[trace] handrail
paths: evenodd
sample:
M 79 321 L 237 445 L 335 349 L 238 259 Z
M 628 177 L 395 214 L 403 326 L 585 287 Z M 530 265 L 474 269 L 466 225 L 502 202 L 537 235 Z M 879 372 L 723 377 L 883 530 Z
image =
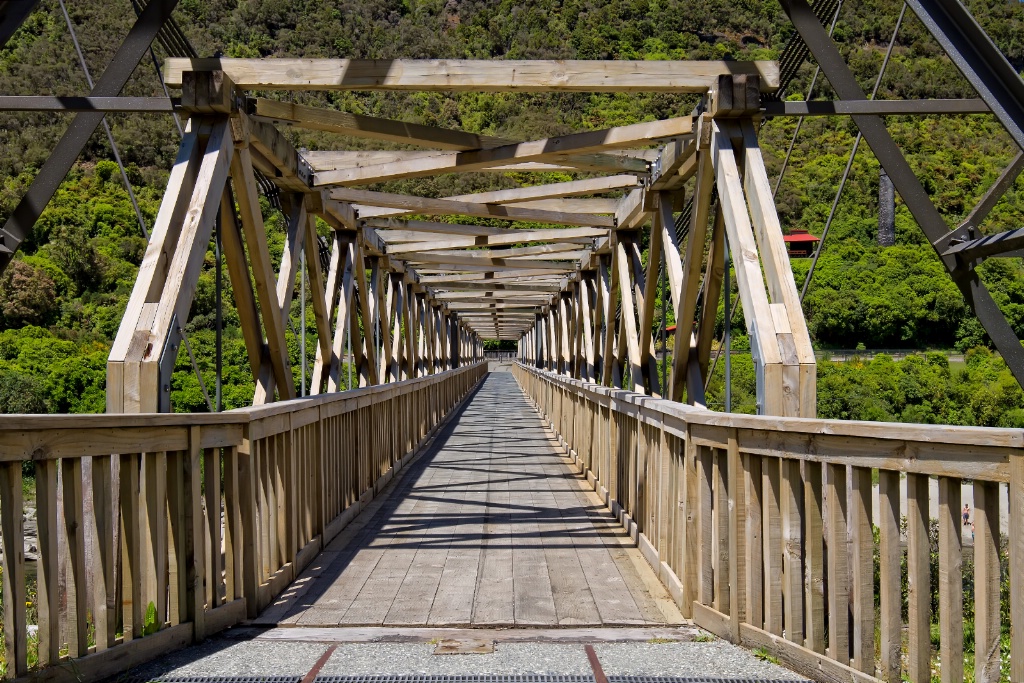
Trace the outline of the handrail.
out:
M 1000 680 L 1000 638 L 1007 624 L 1000 619 L 1001 558 L 1008 554 L 1010 622 L 1024 625 L 1024 535 L 1015 532 L 1024 524 L 1024 435 L 1021 430 L 880 423 L 726 414 L 605 387 L 517 363 L 512 372 L 599 493 L 632 535 L 687 617 L 720 636 L 751 647 L 767 649 L 801 674 L 827 681 L 900 681 L 903 654 L 909 681 L 931 681 L 932 600 L 937 598 L 943 680 L 961 680 L 964 649 L 964 617 L 973 617 L 976 680 Z M 974 482 L 974 614 L 964 608 L 961 486 Z M 931 477 L 938 477 L 938 558 L 934 572 L 930 531 Z M 1011 631 L 1011 659 L 1024 657 L 1024 635 L 1019 628 Z M 1008 553 L 1003 551 L 999 515 L 1009 515 Z M 903 653 L 903 609 L 907 611 L 907 651 Z M 1000 502 L 1002 485 L 1008 484 L 1009 510 Z M 937 591 L 929 584 L 932 573 L 939 575 Z M 905 475 L 907 492 L 901 496 L 901 480 Z M 907 546 L 905 572 L 900 567 Z M 881 629 L 876 649 L 876 621 Z
M 104 678 L 259 614 L 419 450 L 487 372 L 483 361 L 457 369 L 406 381 L 213 414 L 0 416 L 0 528 L 3 548 L 4 678 L 86 681 Z M 34 467 L 39 550 L 36 595 L 28 601 L 22 508 L 23 465 L 28 460 Z M 68 590 L 64 609 L 60 573 L 66 564 Z M 33 611 L 37 636 L 27 637 Z M 40 672 L 28 669 L 30 652 Z

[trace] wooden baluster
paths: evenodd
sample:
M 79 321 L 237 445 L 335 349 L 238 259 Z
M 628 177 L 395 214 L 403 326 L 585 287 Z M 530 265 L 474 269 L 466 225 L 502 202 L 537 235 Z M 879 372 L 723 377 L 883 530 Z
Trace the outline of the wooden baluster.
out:
M 801 461 L 792 459 L 785 459 L 781 462 L 780 485 L 780 510 L 783 551 L 782 563 L 783 569 L 783 594 L 784 600 L 783 611 L 785 635 L 788 640 L 801 644 L 804 642 L 804 612 L 802 549 L 802 514 L 801 507 L 803 488 L 801 474 Z
M 961 483 L 959 478 L 939 477 L 939 613 L 940 635 L 940 674 L 942 683 L 959 682 L 963 680 L 963 615 L 962 556 Z
M 874 544 L 872 524 L 872 477 L 870 468 L 852 467 L 850 519 L 852 554 L 851 561 L 851 594 L 853 613 L 853 629 L 852 640 L 854 669 L 873 674 L 875 670 L 875 650 L 874 563 L 873 558 Z
M 747 516 L 744 480 L 736 430 L 730 430 L 727 447 L 727 468 L 726 479 L 728 486 L 728 512 L 729 542 L 730 622 L 733 643 L 740 643 L 740 625 L 745 619 L 746 586 L 744 581 L 746 576 L 744 545 L 751 541 L 743 536 Z
M 1024 524 L 1024 455 L 1019 451 L 1013 451 L 1010 456 L 1010 478 L 1008 498 L 1010 519 L 1009 554 L 1011 643 L 1010 652 L 1010 680 L 1015 681 L 1024 681 L 1024 581 L 1019 577 L 1024 577 L 1024 536 L 1019 525 Z
M 197 642 L 205 638 L 205 590 L 203 585 L 205 572 L 205 532 L 202 511 L 202 467 L 203 450 L 201 446 L 201 427 L 197 425 L 189 427 L 189 449 L 183 458 L 184 502 L 184 561 L 186 580 L 186 617 L 193 625 L 193 639 Z
M 699 446 L 698 451 L 699 502 L 700 554 L 700 579 L 698 596 L 697 600 L 704 605 L 710 605 L 715 601 L 712 547 L 713 526 L 712 509 L 712 483 L 714 479 L 714 474 L 712 470 L 712 452 L 709 447 Z
M 692 618 L 692 603 L 700 598 L 699 586 L 703 583 L 697 579 L 701 572 L 701 513 L 699 499 L 700 486 L 698 477 L 699 461 L 699 451 L 694 442 L 690 425 L 687 425 L 683 459 L 685 494 L 685 513 L 684 520 L 685 530 L 683 554 L 682 591 L 681 613 L 687 618 Z
M 5 677 L 12 678 L 24 675 L 27 671 L 27 643 L 26 600 L 22 473 L 20 460 L 0 463 L 0 532 L 2 536 L 2 588 L 4 639 L 6 670 Z
M 140 474 L 141 456 L 136 453 L 120 455 L 120 509 L 117 514 L 120 520 L 121 556 L 121 602 L 124 643 L 142 636 L 143 620 L 146 609 L 142 575 L 145 570 L 142 554 L 143 519 L 140 510 L 142 495 Z
M 1000 584 L 1000 561 L 999 554 L 1000 532 L 1000 514 L 999 483 L 976 481 L 974 485 L 974 520 L 975 612 L 974 616 L 975 630 L 975 683 L 998 683 L 1001 678 L 1000 638 L 1001 633 Z
M 94 586 L 92 610 L 94 623 L 96 652 L 100 652 L 115 644 L 115 633 L 117 622 L 116 602 L 114 533 L 113 528 L 115 517 L 113 506 L 112 456 L 93 456 L 92 465 L 93 510 L 93 530 L 97 545 L 95 549 Z
M 762 459 L 762 501 L 764 588 L 764 630 L 778 636 L 783 636 L 782 571 L 782 559 L 781 555 L 782 543 L 781 514 L 781 463 L 779 458 L 767 457 Z
M 206 448 L 203 456 L 204 488 L 207 529 L 206 533 L 210 558 L 207 564 L 206 583 L 206 599 L 211 608 L 222 604 L 220 588 L 223 574 L 221 502 L 221 454 L 219 448 Z
M 61 636 L 59 593 L 59 558 L 57 500 L 57 460 L 40 460 L 35 462 L 37 518 L 40 554 L 37 569 L 37 585 L 39 632 L 38 661 L 40 666 L 55 664 L 59 659 Z M 131 514 L 136 514 L 134 507 Z
M 907 479 L 908 611 L 908 674 L 912 683 L 929 683 L 931 679 L 930 665 L 931 657 L 930 624 L 931 616 L 930 578 L 929 573 L 930 552 L 928 532 L 929 479 L 927 475 L 908 473 Z
M 168 515 L 169 523 L 168 564 L 169 584 L 168 621 L 173 626 L 187 620 L 186 584 L 187 578 L 187 568 L 185 564 L 185 489 L 183 452 L 169 452 L 166 459 L 167 465 L 166 483 Z
M 273 565 L 275 572 L 294 558 L 294 548 L 292 542 L 296 518 L 292 504 L 292 498 L 290 494 L 290 465 L 287 450 L 286 452 L 288 432 L 283 432 L 275 435 L 269 439 L 274 454 L 272 464 L 272 480 L 277 518 L 276 533 L 277 551 Z
M 745 548 L 745 593 L 746 597 L 745 614 L 745 621 L 756 628 L 762 628 L 764 623 L 763 600 L 763 547 L 762 536 L 763 530 L 762 507 L 762 456 L 744 453 L 742 457 L 743 475 L 743 485 L 745 489 L 746 519 L 743 537 Z
M 246 601 L 247 618 L 253 619 L 259 614 L 258 589 L 260 582 L 260 556 L 259 547 L 260 531 L 257 525 L 258 508 L 256 479 L 258 471 L 258 467 L 255 456 L 251 452 L 256 443 L 245 439 L 237 450 L 239 492 L 238 499 L 239 519 L 241 534 L 241 554 L 237 559 L 241 567 L 241 595 Z
M 901 676 L 902 600 L 902 587 L 901 564 L 902 554 L 900 534 L 900 475 L 897 471 L 879 470 L 879 508 L 880 602 L 880 653 L 882 678 L 888 683 L 899 683 Z
M 89 603 L 87 585 L 87 571 L 85 555 L 84 500 L 82 485 L 82 458 L 61 458 L 61 464 L 63 487 L 63 507 L 70 576 L 73 581 L 73 593 L 69 586 L 67 603 L 68 615 L 68 640 L 69 656 L 75 658 L 86 655 L 88 651 L 88 617 Z
M 823 479 L 821 462 L 804 461 L 804 516 L 805 520 L 804 561 L 805 571 L 804 582 L 805 604 L 805 647 L 820 654 L 825 654 L 825 606 L 823 506 L 822 485 Z
M 162 629 L 167 620 L 168 568 L 167 492 L 166 488 L 168 465 L 166 452 L 144 454 L 144 468 L 145 490 L 143 498 L 145 503 L 146 521 L 143 531 L 144 559 L 146 563 L 146 573 L 144 577 L 144 584 L 146 588 L 145 598 L 146 602 L 153 602 L 156 610 L 156 628 Z M 148 603 L 144 607 L 148 612 Z
M 226 600 L 230 601 L 242 597 L 242 565 L 243 561 L 242 544 L 242 531 L 240 517 L 239 458 L 237 445 L 224 448 L 224 504 L 225 592 Z
M 273 571 L 271 564 L 272 558 L 276 554 L 275 546 L 271 546 L 276 532 L 276 507 L 272 503 L 272 492 L 269 481 L 268 466 L 270 456 L 267 438 L 253 440 L 254 472 L 258 498 L 255 516 L 258 521 L 259 537 L 258 553 L 261 570 L 260 583 L 267 580 Z
M 846 492 L 847 471 L 845 465 L 826 464 L 825 468 L 827 505 L 828 595 L 829 657 L 845 665 L 849 665 L 849 599 L 850 595 L 847 520 L 848 507 Z
M 713 533 L 714 544 L 713 555 L 714 589 L 714 608 L 724 614 L 730 614 L 730 568 L 729 535 L 730 523 L 727 450 L 713 449 L 713 476 L 712 483 L 714 528 Z

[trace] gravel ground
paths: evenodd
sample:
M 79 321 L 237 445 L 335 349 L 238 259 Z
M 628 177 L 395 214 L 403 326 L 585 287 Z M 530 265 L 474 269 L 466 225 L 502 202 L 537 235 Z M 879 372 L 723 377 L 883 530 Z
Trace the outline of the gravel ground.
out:
M 658 644 L 638 643 L 615 643 L 594 645 L 606 675 L 697 676 L 764 678 L 770 680 L 807 680 L 779 666 L 758 659 L 749 651 L 722 640 L 709 642 L 685 642 Z
M 582 645 L 556 645 L 541 643 L 496 643 L 494 654 L 452 655 L 432 655 L 434 646 L 429 644 L 410 644 L 383 643 L 379 644 L 342 644 L 320 672 L 325 675 L 417 674 L 440 675 L 484 674 L 587 674 L 591 671 Z
M 199 645 L 182 650 L 133 670 L 127 678 L 131 679 L 154 678 L 177 678 L 191 676 L 218 677 L 253 675 L 274 676 L 304 676 L 327 649 L 327 645 L 319 643 L 241 641 L 216 638 Z
M 436 675 L 499 674 L 567 674 L 590 675 L 591 671 L 583 645 L 497 642 L 492 654 L 433 655 L 434 645 L 425 643 L 340 643 L 319 673 L 324 676 L 387 675 L 415 674 Z M 760 660 L 748 651 L 720 640 L 709 642 L 637 643 L 602 643 L 594 646 L 607 676 L 635 675 L 692 677 L 712 675 L 724 679 L 805 680 L 783 668 Z M 305 676 L 329 646 L 321 643 L 293 642 L 243 641 L 219 638 L 168 656 L 131 672 L 131 678 L 178 678 L 190 676 L 217 677 L 256 675 L 265 676 Z

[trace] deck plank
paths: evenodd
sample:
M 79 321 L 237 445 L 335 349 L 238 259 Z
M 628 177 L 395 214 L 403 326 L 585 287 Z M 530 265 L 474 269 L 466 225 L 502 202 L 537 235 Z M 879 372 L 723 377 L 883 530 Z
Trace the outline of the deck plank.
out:
M 405 469 L 325 550 L 259 621 L 313 627 L 360 626 L 653 626 L 683 622 L 637 548 L 579 474 L 508 372 L 492 373 L 422 455 Z

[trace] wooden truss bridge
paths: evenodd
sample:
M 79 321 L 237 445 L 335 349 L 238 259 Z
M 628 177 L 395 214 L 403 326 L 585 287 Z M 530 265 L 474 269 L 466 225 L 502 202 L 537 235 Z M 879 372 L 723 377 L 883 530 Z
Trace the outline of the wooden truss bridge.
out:
M 152 40 L 162 34 L 174 0 L 152 0 L 90 97 L 0 99 L 5 108 L 78 110 L 75 126 L 1 234 L 7 261 L 49 197 L 47 187 L 108 111 L 172 110 L 188 122 L 138 277 L 109 358 L 106 415 L 0 417 L 0 514 L 3 554 L 4 674 L 19 681 L 98 680 L 237 624 L 549 626 L 692 622 L 732 642 L 767 650 L 798 672 L 822 681 L 932 681 L 935 611 L 941 681 L 963 681 L 965 654 L 972 654 L 976 681 L 1024 680 L 1024 535 L 1024 436 L 1017 430 L 816 420 L 815 360 L 757 138 L 765 115 L 850 114 L 1012 369 L 1024 379 L 1024 353 L 973 269 L 983 258 L 1021 245 L 1020 234 L 981 238 L 975 228 L 1024 164 L 1015 161 L 965 224 L 949 231 L 884 127 L 884 113 L 990 112 L 1024 145 L 1024 87 L 957 0 L 912 0 L 911 5 L 979 92 L 977 101 L 873 102 L 865 97 L 821 24 L 836 3 L 782 0 L 799 34 L 780 62 L 581 62 L 170 58 L 163 75 L 181 101 L 115 97 Z M 702 95 L 692 115 L 521 142 L 298 105 L 251 94 L 308 89 L 670 92 Z M 255 385 L 252 408 L 212 414 L 171 414 L 170 381 L 208 244 L 217 224 Z M 708 411 L 704 397 L 728 252 L 731 256 L 757 372 L 758 416 Z M 582 173 L 585 179 L 431 199 L 365 189 L 377 183 L 439 174 L 508 171 Z M 317 357 L 311 372 L 294 367 L 285 334 L 297 279 L 303 268 L 313 293 Z M 297 151 L 282 130 L 289 125 L 420 147 L 425 151 Z M 842 100 L 830 103 L 777 102 L 773 95 L 811 53 Z M 664 263 L 678 331 L 670 371 L 659 374 L 653 340 L 657 274 Z M 37 605 L 26 606 L 22 471 L 34 467 L 38 518 Z M 975 505 L 973 613 L 965 615 L 961 506 L 967 494 Z M 288 218 L 283 258 L 272 260 L 259 199 L 270 190 Z M 513 373 L 488 372 L 484 339 L 518 341 Z M 0 2 L 3 42 L 29 10 Z M 932 581 L 931 521 L 938 519 L 937 581 Z M 359 386 L 343 392 L 350 367 Z M 401 476 L 388 500 L 379 496 Z

